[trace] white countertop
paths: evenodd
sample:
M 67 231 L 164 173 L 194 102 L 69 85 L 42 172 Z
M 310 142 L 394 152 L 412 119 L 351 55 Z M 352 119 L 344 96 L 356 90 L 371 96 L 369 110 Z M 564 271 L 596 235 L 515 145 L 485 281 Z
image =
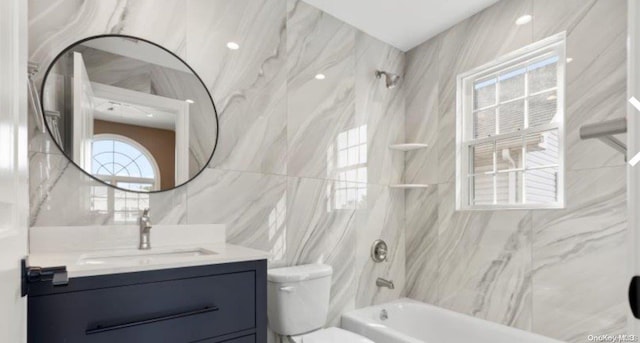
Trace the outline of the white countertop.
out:
M 66 266 L 69 278 L 145 271 L 269 259 L 270 253 L 226 243 L 226 226 L 219 224 L 209 224 L 205 225 L 156 225 L 151 230 L 151 250 L 138 250 L 139 230 L 136 225 L 116 226 L 38 227 L 30 227 L 30 253 L 28 261 L 30 266 L 47 267 Z M 195 256 L 194 250 L 204 250 L 208 254 Z
M 173 249 L 180 250 L 187 250 L 197 248 L 205 249 L 215 253 L 211 255 L 180 257 L 165 257 L 158 260 L 142 258 L 135 258 L 128 261 L 116 261 L 97 264 L 83 262 L 84 259 L 94 256 L 106 256 L 110 254 L 129 253 L 136 253 L 134 249 L 102 251 L 84 251 L 33 253 L 29 255 L 29 265 L 43 267 L 66 266 L 69 278 L 135 272 L 207 265 L 267 259 L 270 253 L 225 243 L 215 243 L 213 244 L 176 246 L 153 249 L 143 252 L 152 254 Z

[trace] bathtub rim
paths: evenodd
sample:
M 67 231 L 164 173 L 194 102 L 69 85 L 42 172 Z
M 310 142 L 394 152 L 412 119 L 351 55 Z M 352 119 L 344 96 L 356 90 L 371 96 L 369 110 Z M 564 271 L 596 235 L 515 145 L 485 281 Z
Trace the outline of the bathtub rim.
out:
M 391 327 L 384 325 L 383 329 L 371 326 L 371 322 L 367 320 L 365 313 L 372 311 L 376 312 L 382 310 L 385 306 L 401 304 L 412 304 L 421 306 L 443 313 L 456 319 L 477 322 L 481 322 L 487 325 L 492 329 L 503 332 L 506 330 L 511 331 L 518 331 L 524 333 L 533 338 L 540 339 L 541 343 L 565 343 L 562 341 L 530 331 L 498 323 L 451 310 L 421 301 L 405 297 L 382 303 L 348 311 L 341 315 L 341 322 L 340 326 L 346 330 L 353 331 L 344 327 L 342 321 L 345 319 L 361 324 L 365 328 L 399 336 L 409 342 L 424 342 L 416 338 Z M 356 333 L 367 337 L 363 333 L 357 332 Z

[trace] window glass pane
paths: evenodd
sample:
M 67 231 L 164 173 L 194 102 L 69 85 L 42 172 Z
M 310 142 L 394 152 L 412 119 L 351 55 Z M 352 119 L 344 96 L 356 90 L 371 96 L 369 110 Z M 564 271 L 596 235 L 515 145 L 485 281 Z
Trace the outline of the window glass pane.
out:
M 348 165 L 348 152 L 345 148 L 345 150 L 340 150 L 338 153 L 338 168 L 340 168 L 344 167 Z
M 494 143 L 492 142 L 490 143 L 484 143 L 476 145 L 471 147 L 471 152 L 472 160 L 470 172 L 473 174 L 480 174 L 494 171 Z
M 528 114 L 529 120 L 529 127 L 533 127 L 538 125 L 547 124 L 553 120 L 557 112 L 557 94 L 554 90 L 553 92 L 545 93 L 531 97 L 529 100 L 529 110 Z
M 138 149 L 127 143 L 115 140 L 114 141 L 114 151 L 115 151 L 123 155 L 127 156 L 131 159 L 136 159 L 140 154 L 141 156 L 142 152 L 138 150 Z
M 499 109 L 499 133 L 502 134 L 514 132 L 520 130 L 524 127 L 524 100 L 518 100 L 505 104 L 501 105 Z
M 558 86 L 557 85 L 557 65 L 558 57 L 554 55 L 553 57 L 547 58 L 541 61 L 535 62 L 529 65 L 529 94 L 535 93 Z
M 496 165 L 498 170 L 520 169 L 523 167 L 522 156 L 523 140 L 521 136 L 496 140 Z
M 122 182 L 118 182 L 117 185 L 118 187 L 135 191 L 148 191 L 152 190 L 153 186 L 152 184 L 142 183 Z
M 108 210 L 108 199 L 106 198 L 93 198 L 92 201 L 92 207 L 91 207 L 93 211 L 99 211 L 104 212 Z
M 532 168 L 544 166 L 556 166 L 559 162 L 558 135 L 558 130 L 549 131 L 534 134 L 526 136 L 526 168 Z
M 92 152 L 95 156 L 102 153 L 109 152 L 113 151 L 113 141 L 111 140 L 108 141 L 104 140 L 97 140 L 92 142 Z
M 547 168 L 543 169 L 529 170 L 525 172 L 525 187 L 526 203 L 535 204 L 542 204 L 557 202 L 558 191 L 557 187 L 558 179 L 558 175 L 557 168 Z
M 463 104 L 457 118 L 462 123 L 459 140 L 464 148 L 457 152 L 462 159 L 463 170 L 458 170 L 458 180 L 463 185 L 461 203 L 470 206 L 497 208 L 511 206 L 537 208 L 525 204 L 544 204 L 555 205 L 558 201 L 558 193 L 563 193 L 558 187 L 558 180 L 563 177 L 561 166 L 563 153 L 559 148 L 564 136 L 560 136 L 563 111 L 559 111 L 557 107 L 565 101 L 559 96 L 564 95 L 564 68 L 565 62 L 562 57 L 565 43 L 559 40 L 551 45 L 536 44 L 541 47 L 534 52 L 532 46 L 510 61 L 496 61 L 481 71 L 474 70 L 472 74 L 462 74 L 464 78 L 459 84 L 458 92 Z
M 474 129 L 473 138 L 482 138 L 495 135 L 496 133 L 496 120 L 495 109 L 491 109 L 485 110 L 473 113 Z
M 105 199 L 108 195 L 108 190 L 106 186 L 92 186 L 91 189 L 92 196 L 97 197 L 105 197 Z
M 114 222 L 118 223 L 122 223 L 126 222 L 126 220 L 125 213 L 121 212 L 114 212 Z
M 494 177 L 492 173 L 488 175 L 478 175 L 470 177 L 470 189 L 472 190 L 471 199 L 471 205 L 486 205 L 493 204 L 494 192 L 493 193 L 494 181 Z
M 520 67 L 520 68 L 513 70 L 507 72 L 500 75 L 499 80 L 500 80 L 499 95 L 500 102 L 502 102 L 521 97 L 525 97 L 525 77 L 526 67 Z
M 110 152 L 108 153 L 93 154 L 92 172 L 93 174 L 104 175 L 113 175 L 114 171 L 114 166 L 112 162 L 113 160 L 113 153 Z
M 496 81 L 495 78 L 480 80 L 474 82 L 474 104 L 473 108 L 478 109 L 493 105 L 495 104 L 496 96 Z
M 523 193 L 522 180 L 522 172 L 506 172 L 496 174 L 496 198 L 498 204 L 521 204 L 523 201 L 522 191 Z
M 137 167 L 138 167 L 140 171 L 140 175 L 144 178 L 147 178 L 152 179 L 155 177 L 154 172 L 154 167 L 152 166 L 150 161 L 143 155 L 140 156 L 140 157 L 136 159 L 135 163 Z

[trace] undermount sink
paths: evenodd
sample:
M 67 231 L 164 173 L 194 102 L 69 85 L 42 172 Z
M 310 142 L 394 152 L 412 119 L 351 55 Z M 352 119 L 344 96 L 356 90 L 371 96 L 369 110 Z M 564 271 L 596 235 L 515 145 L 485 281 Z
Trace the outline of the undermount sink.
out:
M 201 248 L 192 248 L 190 249 L 162 249 L 140 250 L 123 250 L 110 252 L 86 254 L 81 257 L 79 263 L 84 264 L 130 263 L 134 262 L 138 264 L 142 264 L 159 263 L 164 261 L 212 255 L 218 254 L 216 252 Z

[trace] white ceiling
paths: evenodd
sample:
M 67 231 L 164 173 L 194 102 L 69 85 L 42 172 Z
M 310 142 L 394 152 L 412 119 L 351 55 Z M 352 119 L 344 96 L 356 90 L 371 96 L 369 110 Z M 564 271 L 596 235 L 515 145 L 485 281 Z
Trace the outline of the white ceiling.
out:
M 145 106 L 113 101 L 97 97 L 94 97 L 94 118 L 101 120 L 137 126 L 154 128 L 175 131 L 176 114 L 155 108 Z
M 499 0 L 303 0 L 306 2 L 348 23 L 364 32 L 385 42 L 403 51 L 407 51 L 418 45 L 466 18 L 497 2 Z

